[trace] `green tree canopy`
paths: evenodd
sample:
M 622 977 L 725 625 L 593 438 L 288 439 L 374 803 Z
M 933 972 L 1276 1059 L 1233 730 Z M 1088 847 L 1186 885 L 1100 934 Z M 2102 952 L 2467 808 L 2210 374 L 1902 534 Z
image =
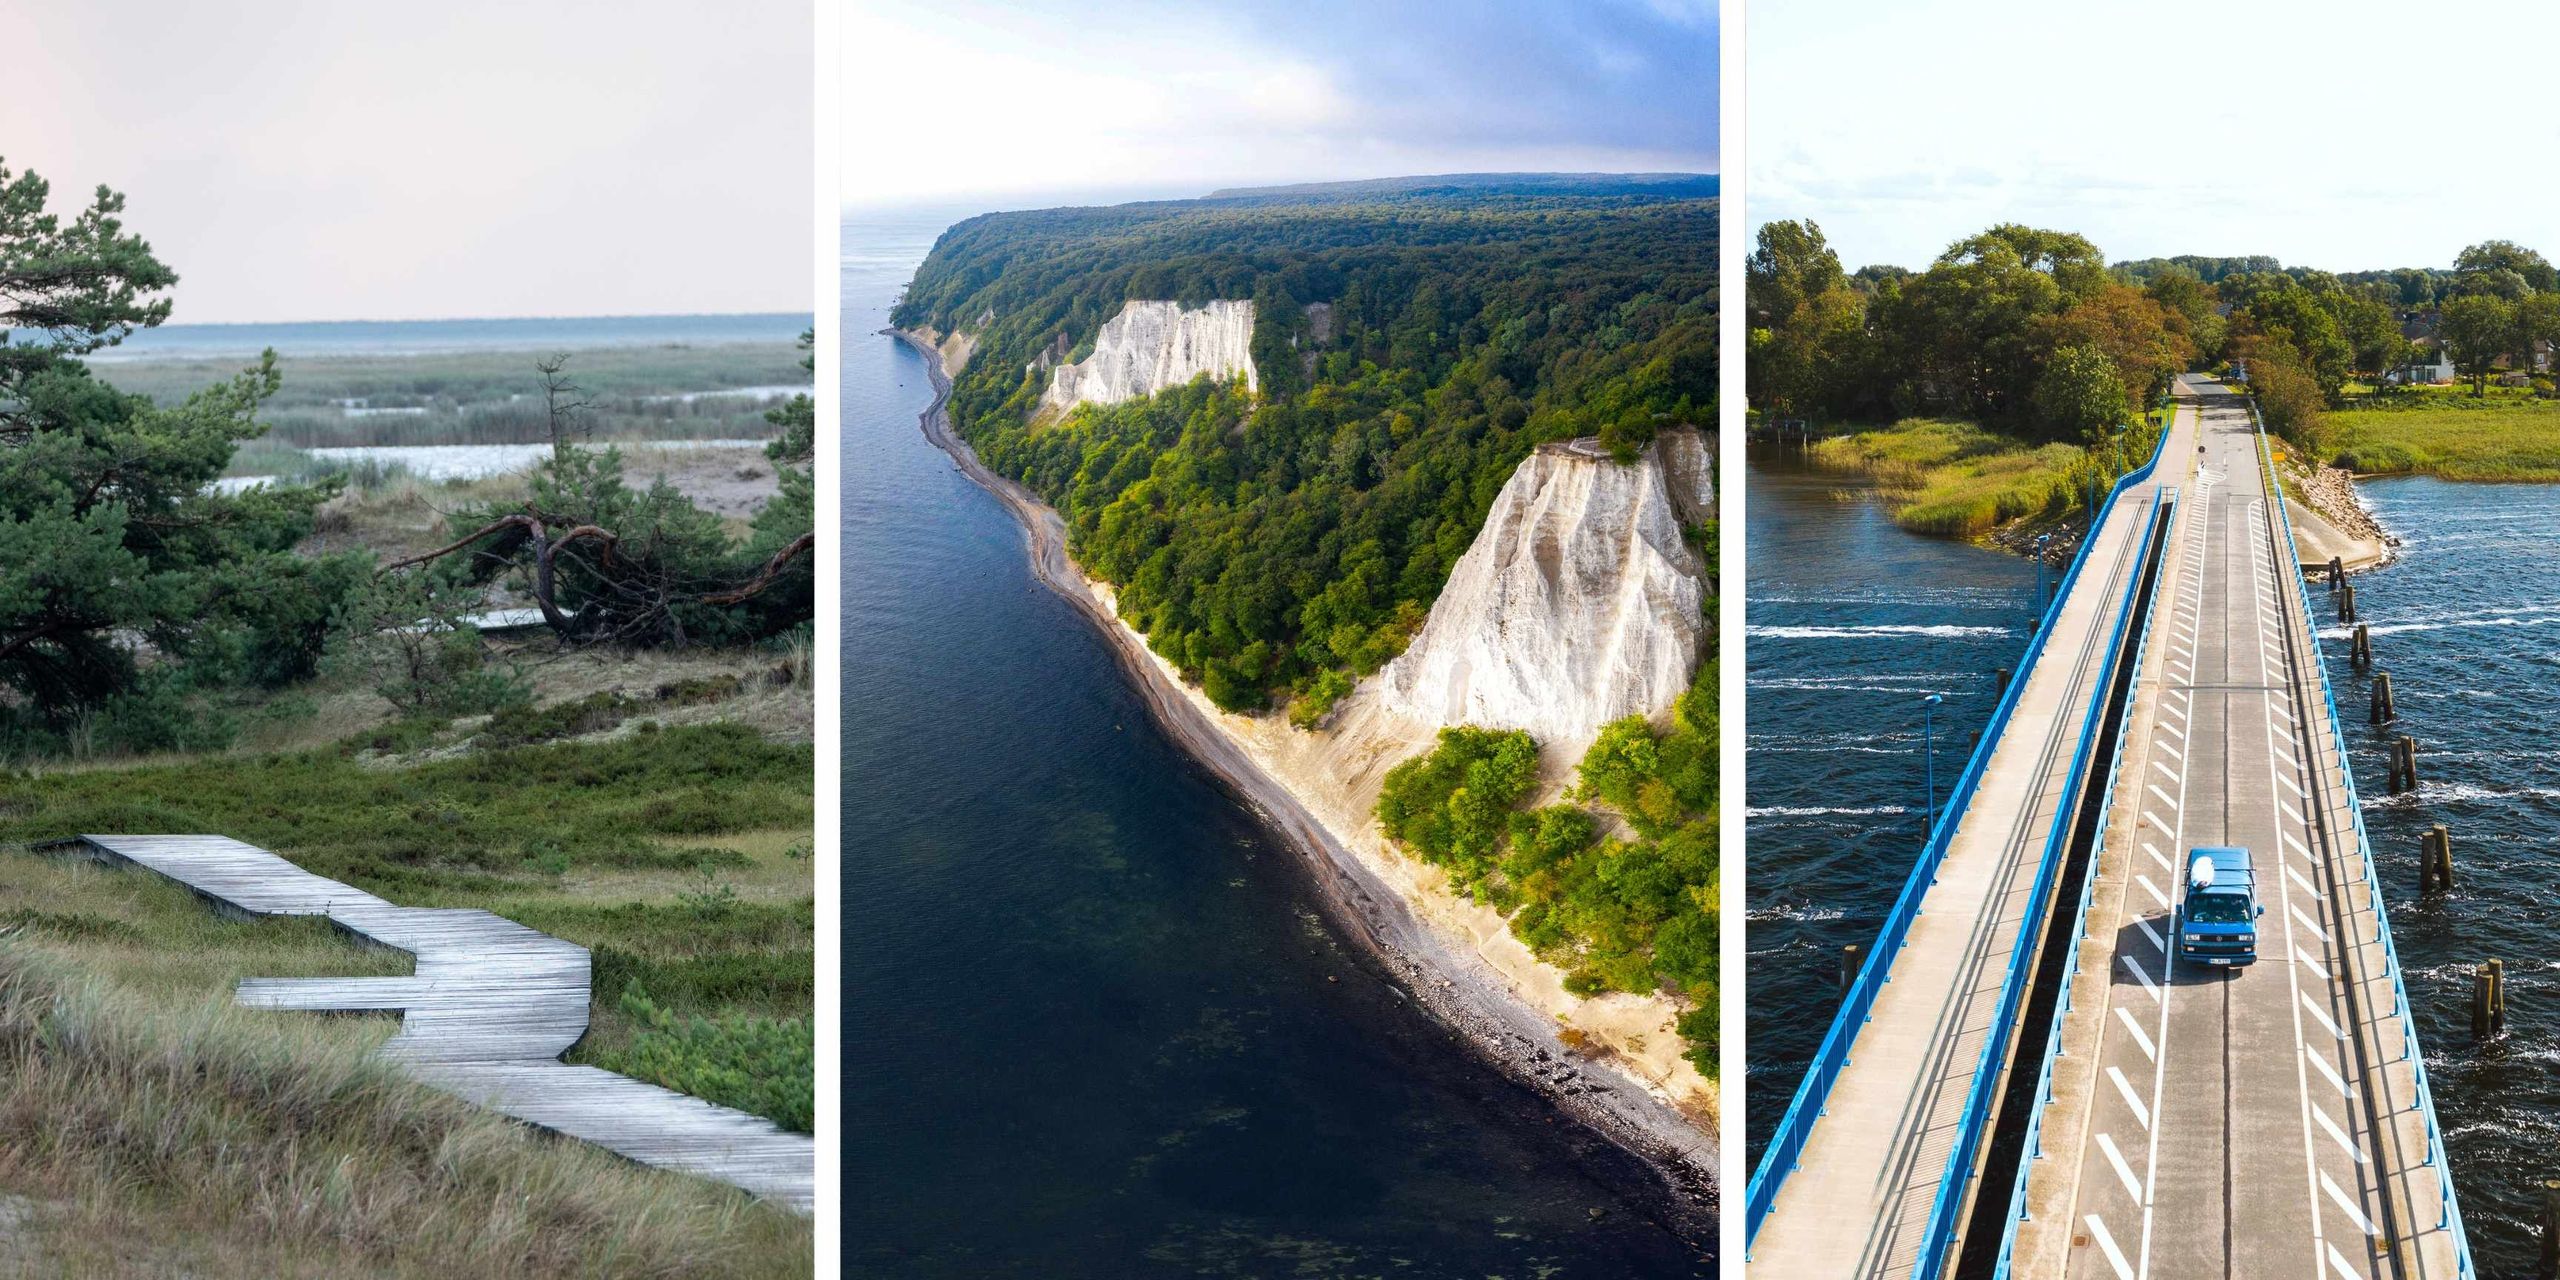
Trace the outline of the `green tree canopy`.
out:
M 279 383 L 272 352 L 236 377 L 166 408 L 98 381 L 79 358 L 167 318 L 175 275 L 121 224 L 122 197 L 101 187 L 85 210 L 66 221 L 47 211 L 48 186 L 39 176 L 0 169 L 0 338 L 0 565 L 12 566 L 0 579 L 0 753 L 58 750 L 66 744 L 131 750 L 209 745 L 222 737 L 222 720 L 194 702 L 202 690 L 228 682 L 281 683 L 311 674 L 327 634 L 332 603 L 362 568 L 346 558 L 305 559 L 292 554 L 327 490 L 283 485 L 230 496 L 211 491 L 238 443 L 263 434 L 255 413 Z

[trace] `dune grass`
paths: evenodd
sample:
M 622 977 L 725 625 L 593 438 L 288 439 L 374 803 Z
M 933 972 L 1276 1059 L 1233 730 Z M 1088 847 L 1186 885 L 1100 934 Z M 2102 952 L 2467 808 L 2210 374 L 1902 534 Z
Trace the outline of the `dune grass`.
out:
M 1824 469 L 1871 479 L 1897 525 L 1912 531 L 1947 536 L 1977 537 L 2018 518 L 2057 518 L 2084 506 L 2088 480 L 2099 465 L 2084 448 L 2058 443 L 2040 444 L 1964 422 L 1908 418 L 1893 425 L 1820 440 L 1811 449 L 1812 462 Z
M 549 1139 L 407 1080 L 364 1056 L 377 1033 L 362 1019 L 330 1019 L 239 1010 L 219 994 L 137 985 L 81 971 L 20 936 L 0 940 L 0 1263 L 5 1275 L 259 1277 L 809 1276 L 816 1265 L 808 1221 L 707 1182 L 646 1169 L 580 1143 Z M 136 873 L 64 871 L 78 898 L 95 906 L 101 881 L 139 878 Z M 272 947 L 318 958 L 327 938 L 286 928 Z M 187 927 L 162 905 L 141 908 L 162 926 Z M 11 856 L 11 872 L 31 872 L 30 854 Z
M 729 1080 L 704 1096 L 806 1128 L 815 1084 L 806 1071 L 777 1082 L 775 1043 L 808 1043 L 814 1004 L 814 902 L 810 869 L 814 759 L 807 744 L 773 742 L 749 726 L 725 722 L 662 724 L 659 715 L 719 715 L 725 703 L 770 696 L 754 689 L 707 701 L 644 698 L 640 711 L 590 737 L 490 748 L 477 743 L 486 726 L 389 725 L 336 746 L 0 776 L 0 841 L 27 844 L 88 832 L 222 833 L 279 852 L 310 869 L 413 907 L 482 907 L 591 948 L 597 976 L 591 1033 L 570 1057 L 681 1089 Z M 29 944 L 112 976 L 162 965 L 203 967 L 208 974 L 292 976 L 256 954 L 227 969 L 204 959 L 207 922 L 182 931 L 118 927 L 112 915 L 66 913 L 38 875 L 26 900 L 0 893 L 0 910 L 25 912 Z M 158 892 L 136 882 L 119 893 Z
M 2329 455 L 2336 463 L 2360 474 L 2420 474 L 2461 481 L 2560 482 L 2560 402 L 2535 399 L 2506 389 L 2493 389 L 2493 396 L 2483 399 L 2433 392 L 2391 398 L 2398 403 L 2331 412 L 2326 417 Z

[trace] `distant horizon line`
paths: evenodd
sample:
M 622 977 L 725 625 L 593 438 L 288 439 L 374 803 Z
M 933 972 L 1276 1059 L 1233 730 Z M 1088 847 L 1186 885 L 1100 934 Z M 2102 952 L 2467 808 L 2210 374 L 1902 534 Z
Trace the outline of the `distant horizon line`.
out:
M 329 319 L 194 321 L 172 321 L 134 332 L 141 333 L 179 329 L 235 328 L 279 325 L 368 324 L 409 324 L 517 322 L 534 323 L 579 320 L 744 319 L 806 317 L 814 321 L 816 311 L 779 310 L 775 311 L 721 311 L 558 313 L 538 315 L 466 315 L 423 317 L 356 317 Z
M 1570 177 L 1643 177 L 1710 178 L 1721 179 L 1721 166 L 1703 169 L 1573 169 L 1473 170 L 1288 181 L 1222 182 L 1187 195 L 1131 195 L 1146 188 L 1142 183 L 1121 187 L 985 190 L 869 201 L 847 198 L 839 201 L 839 214 L 860 211 L 908 211 L 937 210 L 981 199 L 1075 199 L 1081 196 L 1119 196 L 1109 203 L 1127 204 L 1220 198 L 1219 193 L 1280 191 L 1320 187 L 1432 179 Z

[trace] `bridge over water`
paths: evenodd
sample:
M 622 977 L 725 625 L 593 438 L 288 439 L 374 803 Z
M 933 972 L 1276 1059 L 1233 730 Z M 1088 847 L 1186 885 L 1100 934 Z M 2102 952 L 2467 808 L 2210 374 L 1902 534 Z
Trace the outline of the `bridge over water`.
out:
M 2328 688 L 2292 533 L 2249 409 L 2214 383 L 2187 381 L 2158 456 L 2115 487 L 1947 805 L 1747 1192 L 1748 1269 L 1754 1277 L 2086 1276 L 2122 1280 L 2193 1276 L 2452 1277 L 2471 1271 Z M 2257 964 L 2230 970 L 2171 962 L 2170 912 L 2189 850 L 2227 843 L 2252 849 L 2264 914 Z

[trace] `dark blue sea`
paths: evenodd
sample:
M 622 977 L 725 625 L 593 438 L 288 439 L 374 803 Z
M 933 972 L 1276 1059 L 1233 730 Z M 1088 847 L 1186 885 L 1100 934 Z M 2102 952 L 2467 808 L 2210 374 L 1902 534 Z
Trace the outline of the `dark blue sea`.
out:
M 1599 1280 L 1712 1273 L 1649 1204 L 1644 1173 L 1495 1070 L 1413 1006 L 1327 918 L 1298 857 L 1153 726 L 1098 634 L 1031 576 L 1018 524 L 918 432 L 931 389 L 920 359 L 875 331 L 940 229 L 966 210 L 866 215 L 843 229 L 843 722 L 845 1257 L 849 1274 L 890 1277 L 1589 1277 Z

